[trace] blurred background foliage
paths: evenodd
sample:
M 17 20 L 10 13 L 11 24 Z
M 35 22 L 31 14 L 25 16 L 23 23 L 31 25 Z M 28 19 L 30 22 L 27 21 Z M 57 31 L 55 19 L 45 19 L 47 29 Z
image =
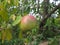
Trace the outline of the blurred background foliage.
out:
M 19 29 L 19 24 L 21 19 L 24 15 L 31 14 L 37 19 L 40 24 L 41 21 L 44 17 L 44 10 L 46 10 L 42 7 L 46 6 L 44 4 L 48 4 L 43 1 L 45 0 L 41 1 L 42 0 L 0 0 L 0 45 L 39 45 L 39 43 L 45 40 L 47 40 L 49 43 L 49 45 L 58 45 L 60 40 L 59 41 L 60 37 L 60 9 L 59 9 L 52 14 L 50 18 L 48 18 L 46 24 L 44 26 L 42 31 L 40 31 L 40 30 L 35 28 L 29 31 L 21 32 L 20 27 Z M 59 0 L 54 0 L 51 4 L 50 1 L 47 6 L 48 6 L 48 13 L 50 13 L 50 12 L 56 5 L 56 1 L 57 1 Z

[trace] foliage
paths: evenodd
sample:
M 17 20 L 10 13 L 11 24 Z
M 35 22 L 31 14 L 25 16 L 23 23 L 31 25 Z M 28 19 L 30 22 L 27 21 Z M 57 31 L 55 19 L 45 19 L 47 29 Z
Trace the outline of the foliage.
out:
M 41 15 L 38 11 L 38 5 L 37 7 L 38 3 L 36 3 L 36 0 L 29 0 L 31 1 L 27 0 L 0 0 L 0 45 L 25 45 L 23 44 L 28 45 L 37 45 L 44 40 L 47 40 L 49 43 L 49 45 L 58 45 L 58 44 L 60 37 L 60 31 L 59 33 L 60 28 L 60 9 L 59 8 L 57 12 L 59 13 L 59 14 L 57 14 L 59 17 L 56 18 L 52 17 L 48 18 L 45 25 L 44 26 L 42 30 L 39 30 L 39 25 L 36 30 L 36 28 L 35 28 L 29 31 L 26 31 L 22 32 L 19 27 L 19 22 L 20 24 L 21 19 L 24 15 L 31 14 L 36 18 L 37 18 L 37 20 L 38 24 L 39 24 L 43 17 L 42 18 L 40 17 L 44 15 Z M 44 4 L 42 1 L 40 4 L 39 2 L 39 12 L 40 10 L 42 14 L 43 12 L 43 8 L 42 8 Z M 48 14 L 55 6 L 55 4 L 49 3 L 49 7 L 48 5 L 49 10 L 47 11 L 49 11 Z

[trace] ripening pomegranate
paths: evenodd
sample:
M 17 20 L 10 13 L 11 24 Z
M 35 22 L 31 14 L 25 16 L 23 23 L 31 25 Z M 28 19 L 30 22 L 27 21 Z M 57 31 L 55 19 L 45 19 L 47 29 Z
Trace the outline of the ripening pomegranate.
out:
M 30 30 L 36 27 L 37 25 L 37 21 L 35 17 L 31 15 L 25 15 L 27 16 L 23 16 L 20 23 L 20 29 L 23 30 Z

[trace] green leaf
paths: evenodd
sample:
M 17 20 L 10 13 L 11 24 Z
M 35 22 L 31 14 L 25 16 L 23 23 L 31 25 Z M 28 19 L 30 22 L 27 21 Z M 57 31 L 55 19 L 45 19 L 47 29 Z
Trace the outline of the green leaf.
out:
M 10 1 L 10 5 L 13 6 L 18 6 L 19 0 L 8 0 Z
M 3 30 L 1 31 L 2 35 L 2 39 L 1 37 L 2 40 L 2 42 L 3 44 L 5 40 L 10 41 L 12 38 L 12 34 L 10 29 L 5 29 L 7 30 Z
M 2 32 L 0 32 L 0 39 L 2 38 L 1 35 L 2 37 Z
M 18 6 L 18 1 L 20 0 L 14 0 L 14 5 L 17 6 Z
M 2 32 L 2 42 L 3 44 L 6 37 L 6 33 L 5 30 L 0 31 Z
M 10 29 L 7 29 L 6 32 L 6 40 L 10 41 L 12 38 L 12 34 Z
M 3 4 L 5 8 L 7 4 L 7 0 L 4 0 L 3 3 Z
M 60 18 L 56 18 L 55 21 L 56 24 L 59 25 L 60 25 Z
M 18 15 L 16 19 L 12 24 L 12 26 L 14 26 L 18 24 L 21 20 L 21 19 L 22 18 L 20 14 L 19 17 Z
M 20 29 L 18 36 L 19 39 L 23 39 L 23 33 Z
M 8 21 L 8 13 L 6 9 L 5 9 L 3 4 L 1 2 L 0 7 L 0 15 L 4 21 Z
M 60 7 L 58 10 L 59 16 L 60 14 Z

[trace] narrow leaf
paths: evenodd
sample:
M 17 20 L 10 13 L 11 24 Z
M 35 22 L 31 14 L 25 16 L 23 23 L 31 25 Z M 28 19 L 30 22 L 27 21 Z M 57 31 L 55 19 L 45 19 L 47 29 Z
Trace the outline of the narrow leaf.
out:
M 0 15 L 4 21 L 8 21 L 8 13 L 6 9 L 4 8 L 3 4 L 0 4 Z
M 22 18 L 20 14 L 19 17 L 18 15 L 16 19 L 12 24 L 12 26 L 14 26 L 18 24 L 21 20 L 21 19 Z

